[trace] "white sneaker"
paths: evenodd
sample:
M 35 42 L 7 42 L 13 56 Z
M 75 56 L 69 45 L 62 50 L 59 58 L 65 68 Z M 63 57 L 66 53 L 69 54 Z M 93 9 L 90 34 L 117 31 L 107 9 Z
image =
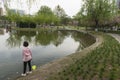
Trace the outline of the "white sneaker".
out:
M 31 74 L 32 72 L 33 71 L 29 71 L 28 73 L 27 71 L 27 74 Z
M 21 76 L 23 76 L 23 77 L 27 75 L 22 73 Z

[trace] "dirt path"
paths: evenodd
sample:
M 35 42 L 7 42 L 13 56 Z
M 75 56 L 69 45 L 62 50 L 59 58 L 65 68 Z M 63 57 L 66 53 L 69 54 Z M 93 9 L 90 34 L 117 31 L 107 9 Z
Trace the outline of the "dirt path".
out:
M 29 75 L 28 75 L 25 77 L 21 77 L 16 80 L 44 80 L 50 77 L 48 76 L 55 73 L 56 73 L 63 69 L 64 67 L 68 66 L 75 61 L 72 61 L 77 58 L 78 59 L 79 57 L 79 59 L 83 57 L 84 56 L 86 56 L 89 52 L 93 50 L 103 42 L 103 40 L 102 36 L 98 35 L 94 35 L 96 38 L 96 42 L 92 45 L 84 49 L 80 52 L 75 53 L 71 55 L 65 57 L 54 61 L 44 65 L 37 69 L 38 70 L 33 71 L 33 73 Z
M 119 34 L 115 34 L 109 33 L 109 35 L 111 35 L 113 37 L 120 43 L 120 35 Z

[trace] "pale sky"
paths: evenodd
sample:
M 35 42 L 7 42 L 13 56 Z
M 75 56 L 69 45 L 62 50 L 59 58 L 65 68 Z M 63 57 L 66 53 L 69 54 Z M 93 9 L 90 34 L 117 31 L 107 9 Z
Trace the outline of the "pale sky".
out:
M 41 5 L 45 5 L 49 7 L 53 10 L 55 7 L 55 6 L 60 5 L 65 11 L 67 15 L 72 17 L 73 16 L 80 10 L 82 4 L 82 0 L 37 0 L 35 4 L 33 4 L 35 5 L 31 7 L 30 13 L 32 14 L 38 11 L 39 10 Z M 17 6 L 16 1 L 18 0 L 13 0 L 13 3 L 11 4 L 11 8 L 17 8 L 25 10 L 27 14 L 29 12 L 28 9 L 27 5 L 25 4 L 25 0 L 21 0 L 21 4 L 18 4 Z

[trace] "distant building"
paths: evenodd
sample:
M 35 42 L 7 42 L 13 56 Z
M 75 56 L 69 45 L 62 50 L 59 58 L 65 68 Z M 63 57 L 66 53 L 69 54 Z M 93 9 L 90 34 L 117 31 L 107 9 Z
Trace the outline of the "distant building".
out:
M 0 4 L 0 16 L 3 16 L 3 6 L 1 1 Z
M 120 0 L 117 0 L 117 5 L 120 10 Z
M 3 16 L 3 8 L 0 8 L 0 16 Z
M 23 10 L 11 9 L 10 10 L 11 12 L 21 14 L 19 15 L 24 15 L 25 13 L 25 11 Z

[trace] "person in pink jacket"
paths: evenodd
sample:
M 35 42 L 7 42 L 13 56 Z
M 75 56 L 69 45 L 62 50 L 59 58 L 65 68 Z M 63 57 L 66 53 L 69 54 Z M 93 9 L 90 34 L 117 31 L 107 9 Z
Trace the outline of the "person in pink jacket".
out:
M 31 64 L 32 57 L 32 53 L 30 49 L 28 48 L 29 44 L 27 41 L 24 41 L 23 46 L 24 46 L 22 54 L 23 62 L 23 73 L 20 75 L 25 76 L 26 76 L 26 73 L 32 73 Z M 29 72 L 26 72 L 27 67 L 27 63 L 29 67 Z

